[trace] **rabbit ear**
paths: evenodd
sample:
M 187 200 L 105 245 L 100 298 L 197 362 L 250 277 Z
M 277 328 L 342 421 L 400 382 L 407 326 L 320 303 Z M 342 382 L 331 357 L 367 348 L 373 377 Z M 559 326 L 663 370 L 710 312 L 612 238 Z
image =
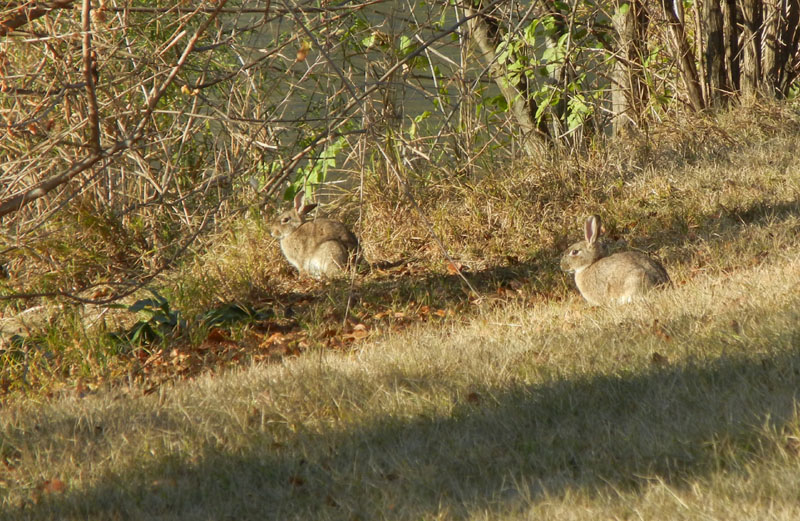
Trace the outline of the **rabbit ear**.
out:
M 297 213 L 302 217 L 312 210 L 317 207 L 317 203 L 309 204 L 304 204 L 304 190 L 300 190 L 296 195 L 294 201 L 294 208 Z
M 295 196 L 294 201 L 294 208 L 299 214 L 303 208 L 304 194 L 305 196 L 304 190 L 300 190 Z
M 589 244 L 593 244 L 598 240 L 601 225 L 599 216 L 593 215 L 586 219 L 585 226 L 585 236 L 586 240 Z
M 304 216 L 312 210 L 318 206 L 316 202 L 312 204 L 307 204 L 303 205 L 301 209 L 297 212 L 302 216 Z

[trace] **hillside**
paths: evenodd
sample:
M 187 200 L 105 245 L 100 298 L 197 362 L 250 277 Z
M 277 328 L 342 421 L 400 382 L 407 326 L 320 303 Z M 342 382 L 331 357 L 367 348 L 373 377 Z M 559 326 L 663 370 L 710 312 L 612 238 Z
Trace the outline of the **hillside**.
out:
M 508 165 L 472 176 L 408 181 L 421 213 L 400 196 L 366 184 L 363 204 L 356 193 L 344 193 L 324 210 L 354 224 L 371 262 L 398 261 L 396 265 L 329 284 L 298 278 L 285 264 L 263 221 L 245 220 L 220 233 L 216 244 L 158 281 L 164 317 L 180 309 L 189 330 L 140 349 L 121 348 L 102 331 L 84 329 L 78 311 L 57 310 L 42 331 L 30 334 L 36 346 L 5 350 L 0 452 L 1 519 L 503 519 L 797 519 L 800 514 L 800 418 L 796 415 L 800 385 L 800 110 L 788 104 L 745 107 L 718 116 L 665 124 L 657 133 L 600 146 L 579 156 Z M 601 213 L 614 249 L 638 248 L 662 259 L 675 284 L 635 305 L 591 308 L 579 297 L 570 278 L 557 269 L 561 250 L 581 236 L 579 221 L 589 213 Z M 204 323 L 198 317 L 234 315 L 247 310 L 248 317 Z

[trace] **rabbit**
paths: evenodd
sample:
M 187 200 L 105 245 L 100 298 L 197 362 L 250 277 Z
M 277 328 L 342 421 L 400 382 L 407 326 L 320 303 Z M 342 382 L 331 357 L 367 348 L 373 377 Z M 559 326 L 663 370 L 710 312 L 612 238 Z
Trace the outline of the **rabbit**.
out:
M 332 277 L 343 275 L 350 261 L 355 258 L 359 248 L 358 239 L 342 222 L 323 218 L 307 221 L 304 216 L 318 205 L 303 203 L 305 192 L 300 190 L 295 197 L 293 207 L 279 214 L 276 222 L 271 228 L 271 235 L 280 241 L 281 250 L 288 261 L 301 273 L 306 273 L 315 278 Z
M 561 259 L 561 269 L 575 274 L 575 282 L 581 294 L 589 304 L 593 306 L 610 303 L 627 304 L 654 287 L 668 284 L 670 280 L 667 272 L 662 264 L 642 253 L 633 251 L 620 252 L 609 256 L 606 246 L 598 240 L 601 228 L 600 217 L 593 214 L 585 220 L 585 240 L 574 243 L 566 250 Z

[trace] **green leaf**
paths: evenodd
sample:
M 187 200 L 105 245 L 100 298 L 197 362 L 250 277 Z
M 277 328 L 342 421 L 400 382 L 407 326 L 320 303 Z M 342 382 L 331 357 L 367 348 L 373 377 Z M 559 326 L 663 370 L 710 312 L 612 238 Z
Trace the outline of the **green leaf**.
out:
M 431 112 L 426 110 L 422 113 L 414 117 L 414 121 L 418 123 L 425 120 L 426 119 L 431 116 Z
M 526 28 L 524 34 L 524 38 L 526 43 L 531 46 L 536 46 L 536 29 L 539 24 L 540 20 L 535 18 Z
M 400 45 L 399 47 L 402 55 L 406 55 L 413 51 L 413 43 L 410 37 L 405 35 L 400 36 Z
M 559 26 L 558 22 L 554 16 L 549 16 L 542 18 L 542 24 L 545 28 L 545 32 L 548 36 L 552 36 L 557 33 L 560 34 Z
M 161 303 L 157 300 L 147 298 L 149 299 L 142 299 L 137 301 L 127 309 L 130 311 L 133 312 L 138 312 L 146 309 L 147 308 L 157 309 Z
M 375 33 L 373 33 L 368 36 L 362 39 L 361 41 L 362 45 L 366 48 L 370 48 L 375 44 L 376 38 Z

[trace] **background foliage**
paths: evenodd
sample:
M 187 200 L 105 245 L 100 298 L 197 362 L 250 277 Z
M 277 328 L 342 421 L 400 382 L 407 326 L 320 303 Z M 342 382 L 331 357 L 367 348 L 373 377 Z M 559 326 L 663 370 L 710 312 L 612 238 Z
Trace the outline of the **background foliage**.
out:
M 203 251 L 216 234 L 242 215 L 261 220 L 283 196 L 290 197 L 302 187 L 322 199 L 357 192 L 408 206 L 407 196 L 444 178 L 475 180 L 491 173 L 496 165 L 523 156 L 542 158 L 557 153 L 587 151 L 612 132 L 649 132 L 650 124 L 672 115 L 723 105 L 744 96 L 791 96 L 797 72 L 797 2 L 713 2 L 478 1 L 244 1 L 172 2 L 61 0 L 47 4 L 18 0 L 0 9 L 0 113 L 3 117 L 0 151 L 0 250 L 7 275 L 2 298 L 12 300 L 64 296 L 82 302 L 107 303 L 136 291 L 189 253 Z

